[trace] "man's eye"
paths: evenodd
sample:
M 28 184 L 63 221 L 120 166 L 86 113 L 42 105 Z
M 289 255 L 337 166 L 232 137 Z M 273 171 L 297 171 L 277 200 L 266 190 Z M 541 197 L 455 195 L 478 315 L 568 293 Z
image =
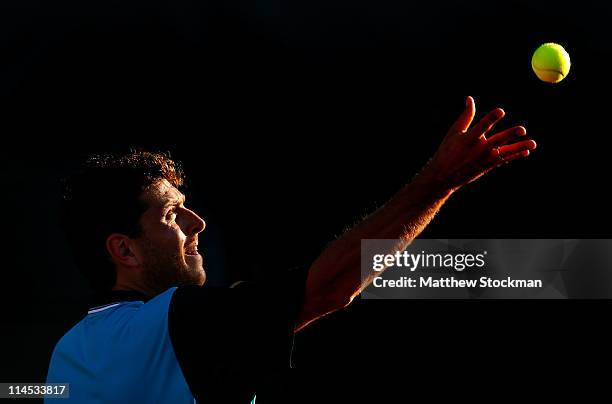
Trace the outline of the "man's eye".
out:
M 172 210 L 168 212 L 166 217 L 167 217 L 168 220 L 174 220 L 176 217 L 176 211 L 174 210 Z

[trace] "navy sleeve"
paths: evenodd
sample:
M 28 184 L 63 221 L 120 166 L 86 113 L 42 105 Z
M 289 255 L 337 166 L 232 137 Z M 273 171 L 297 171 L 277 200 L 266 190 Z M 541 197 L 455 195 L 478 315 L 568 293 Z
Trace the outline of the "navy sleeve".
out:
M 256 392 L 258 404 L 265 402 L 265 393 L 276 376 L 291 367 L 291 355 L 296 318 L 302 306 L 307 270 L 303 268 L 295 269 L 253 282 L 243 282 L 232 288 L 227 289 L 190 286 L 180 287 L 174 292 L 169 309 L 169 333 L 179 363 L 191 391 L 199 402 L 249 403 Z

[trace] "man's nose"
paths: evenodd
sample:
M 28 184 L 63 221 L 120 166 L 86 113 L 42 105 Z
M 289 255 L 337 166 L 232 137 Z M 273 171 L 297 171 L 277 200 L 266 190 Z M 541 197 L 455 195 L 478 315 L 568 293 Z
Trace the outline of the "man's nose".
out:
M 204 230 L 206 226 L 206 224 L 204 220 L 194 212 L 188 209 L 189 219 L 186 234 L 190 236 L 196 235 Z

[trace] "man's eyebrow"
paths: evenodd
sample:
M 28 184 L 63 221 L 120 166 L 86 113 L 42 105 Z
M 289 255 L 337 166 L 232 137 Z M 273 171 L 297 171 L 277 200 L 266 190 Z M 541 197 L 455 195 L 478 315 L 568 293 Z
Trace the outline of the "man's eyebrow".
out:
M 176 198 L 173 198 L 165 202 L 164 207 L 170 206 L 173 205 L 181 205 L 185 203 L 186 198 L 184 194 L 180 194 L 180 196 Z

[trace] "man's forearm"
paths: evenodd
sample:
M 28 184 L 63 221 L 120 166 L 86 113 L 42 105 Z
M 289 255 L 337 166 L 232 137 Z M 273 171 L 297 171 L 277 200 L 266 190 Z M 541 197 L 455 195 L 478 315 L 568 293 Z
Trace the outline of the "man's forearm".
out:
M 300 322 L 301 327 L 320 316 L 348 305 L 374 277 L 374 273 L 362 278 L 361 269 L 361 239 L 396 239 L 400 240 L 391 253 L 405 249 L 425 228 L 453 192 L 450 187 L 426 174 L 418 174 L 412 182 L 404 187 L 389 201 L 328 246 L 310 268 L 307 283 L 305 301 L 310 308 L 306 306 Z

